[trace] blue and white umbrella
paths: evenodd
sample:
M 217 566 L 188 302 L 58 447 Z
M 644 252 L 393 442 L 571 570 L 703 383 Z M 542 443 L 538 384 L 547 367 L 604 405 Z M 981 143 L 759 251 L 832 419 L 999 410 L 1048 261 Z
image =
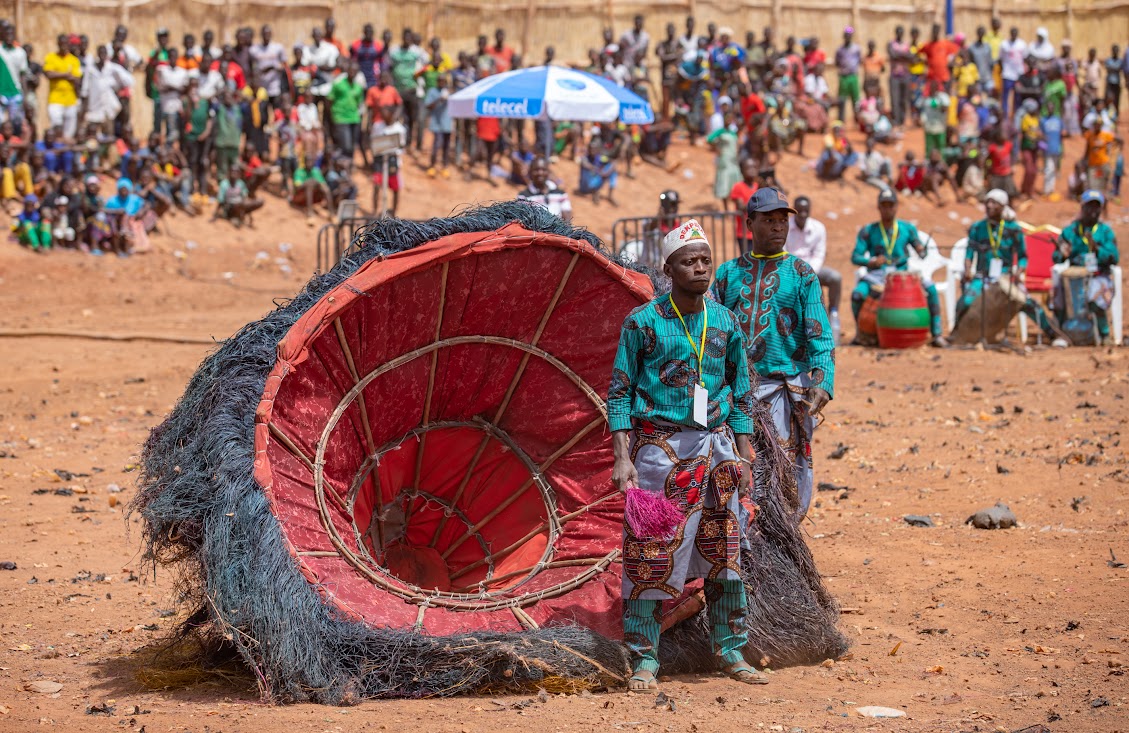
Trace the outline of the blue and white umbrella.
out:
M 487 77 L 450 96 L 448 105 L 449 113 L 456 118 L 493 117 L 507 119 L 550 119 L 554 120 L 608 122 L 618 119 L 627 124 L 649 124 L 655 122 L 651 106 L 645 99 L 605 78 L 564 67 L 540 66 L 511 71 Z

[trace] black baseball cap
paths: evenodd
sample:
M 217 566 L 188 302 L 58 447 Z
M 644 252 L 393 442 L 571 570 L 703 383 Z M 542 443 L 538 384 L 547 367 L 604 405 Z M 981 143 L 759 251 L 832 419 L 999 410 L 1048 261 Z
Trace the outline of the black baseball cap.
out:
M 782 192 L 773 187 L 765 187 L 757 190 L 750 198 L 746 207 L 746 215 L 751 216 L 755 213 L 765 213 L 780 210 L 784 210 L 792 214 L 796 213 Z
M 891 188 L 886 188 L 881 191 L 878 197 L 878 204 L 890 202 L 893 203 L 897 203 L 898 199 L 896 192 Z

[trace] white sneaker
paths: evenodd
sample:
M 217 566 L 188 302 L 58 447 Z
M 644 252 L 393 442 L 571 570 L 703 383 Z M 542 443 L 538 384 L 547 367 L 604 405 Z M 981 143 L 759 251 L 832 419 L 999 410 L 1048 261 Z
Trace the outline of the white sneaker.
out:
M 1052 346 L 1056 348 L 1067 348 L 1069 345 L 1068 341 L 1062 338 L 1055 338 L 1052 342 Z
M 831 311 L 829 314 L 829 320 L 834 344 L 838 345 L 840 341 L 841 331 L 839 314 L 838 311 Z

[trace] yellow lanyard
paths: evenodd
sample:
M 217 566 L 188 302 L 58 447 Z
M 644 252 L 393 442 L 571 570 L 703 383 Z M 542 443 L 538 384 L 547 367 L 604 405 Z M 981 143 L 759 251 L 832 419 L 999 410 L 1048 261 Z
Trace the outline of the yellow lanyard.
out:
M 1003 220 L 1001 218 L 994 240 L 990 226 L 988 228 L 989 243 L 993 254 L 998 257 L 1000 249 L 1002 245 L 1002 230 L 1004 226 Z
M 886 229 L 882 226 L 881 222 L 877 222 L 883 238 L 887 258 L 892 258 L 897 242 L 899 229 L 897 220 L 895 220 L 892 230 L 892 237 L 887 234 Z
M 1091 229 L 1089 238 L 1086 237 L 1085 231 L 1080 223 L 1078 225 L 1078 230 L 1079 236 L 1088 251 L 1093 250 L 1092 239 L 1096 231 L 1098 224 L 1095 224 Z
M 703 362 L 708 323 L 708 310 L 703 307 L 703 326 L 700 341 L 700 346 L 695 344 L 684 319 L 673 299 L 672 294 L 668 297 L 673 308 L 681 323 L 692 350 L 698 361 L 699 381 L 704 388 Z
M 786 251 L 782 251 L 782 252 L 770 255 L 764 255 L 753 253 L 751 253 L 753 258 L 758 259 L 766 260 L 771 259 L 777 259 L 785 256 L 787 253 Z

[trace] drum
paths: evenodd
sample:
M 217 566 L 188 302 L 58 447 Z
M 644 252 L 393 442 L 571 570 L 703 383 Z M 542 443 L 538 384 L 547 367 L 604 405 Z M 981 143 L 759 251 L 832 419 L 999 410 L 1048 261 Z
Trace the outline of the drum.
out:
M 1005 337 L 1007 326 L 1021 310 L 1027 301 L 1027 294 L 1018 283 L 1005 274 L 995 282 L 986 284 L 984 289 L 957 323 L 951 335 L 951 341 L 956 344 L 974 344 L 979 342 L 982 337 L 989 343 L 998 343 Z
M 1062 271 L 1059 276 L 1059 292 L 1055 294 L 1055 308 L 1060 318 L 1062 329 L 1073 345 L 1080 346 L 1094 345 L 1095 341 L 1093 316 L 1088 308 L 1088 292 L 1091 274 L 1085 267 L 1071 266 Z
M 892 272 L 887 275 L 885 288 L 877 310 L 877 333 L 879 345 L 883 348 L 906 349 L 924 346 L 930 339 L 930 317 L 920 276 L 916 273 L 906 272 Z
M 857 321 L 857 331 L 855 340 L 859 345 L 868 346 L 878 346 L 877 318 L 880 298 L 883 292 L 883 287 L 872 284 L 869 297 L 865 300 L 860 310 Z

